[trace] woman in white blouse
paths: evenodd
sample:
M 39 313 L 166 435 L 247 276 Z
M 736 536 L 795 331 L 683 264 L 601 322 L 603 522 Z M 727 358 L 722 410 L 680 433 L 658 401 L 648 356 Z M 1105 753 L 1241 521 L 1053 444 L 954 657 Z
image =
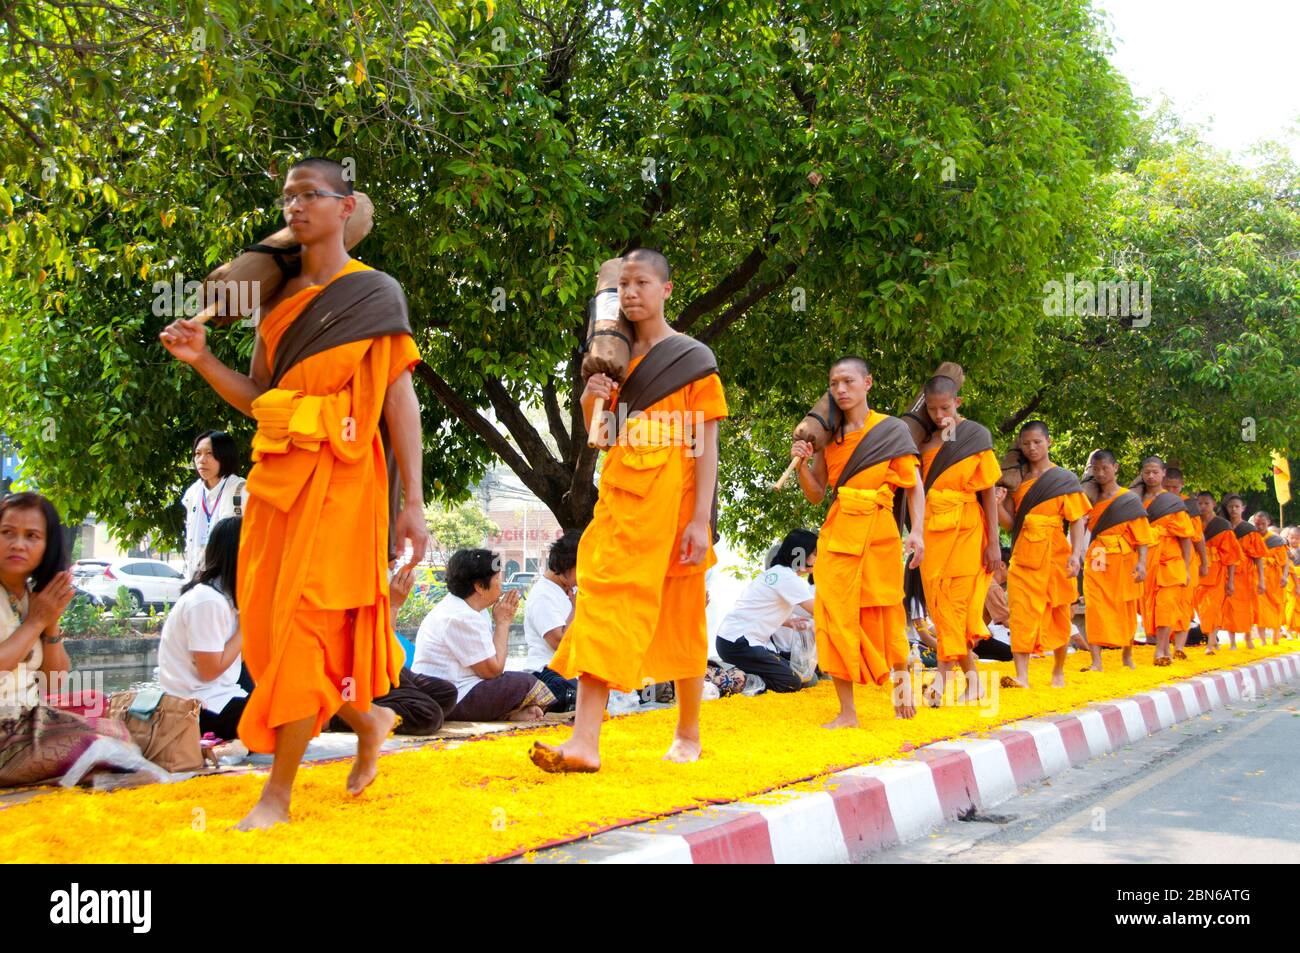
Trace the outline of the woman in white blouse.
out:
M 191 578 L 202 568 L 204 551 L 213 527 L 223 519 L 242 515 L 245 480 L 238 475 L 239 459 L 236 445 L 232 437 L 224 431 L 206 431 L 197 437 L 193 446 L 193 464 L 198 478 L 184 493 L 181 501 L 185 511 L 185 558 L 187 574 Z

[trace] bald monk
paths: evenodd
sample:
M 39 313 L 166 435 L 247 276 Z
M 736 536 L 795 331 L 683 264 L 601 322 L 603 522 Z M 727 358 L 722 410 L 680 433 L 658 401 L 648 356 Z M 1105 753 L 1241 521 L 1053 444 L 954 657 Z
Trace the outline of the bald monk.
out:
M 1152 539 L 1146 512 L 1138 496 L 1118 483 L 1118 466 L 1113 452 L 1104 449 L 1093 452 L 1089 465 L 1096 485 L 1097 500 L 1088 516 L 1089 543 L 1083 569 L 1083 588 L 1087 638 L 1092 658 L 1091 671 L 1102 671 L 1102 648 L 1122 649 L 1122 664 L 1133 669 L 1132 647 L 1136 629 L 1137 613 L 1145 581 L 1148 549 Z
M 1051 652 L 1055 658 L 1051 686 L 1065 687 L 1064 667 L 1071 635 L 1071 608 L 1079 596 L 1076 580 L 1083 564 L 1087 515 L 1091 506 L 1077 477 L 1050 460 L 1051 437 L 1044 421 L 1029 421 L 1020 429 L 1019 447 L 1024 459 L 1023 479 L 1003 500 L 999 523 L 1012 535 L 1012 552 L 1008 581 L 1012 650 L 1017 676 L 1003 678 L 1002 686 L 1029 688 L 1029 661 L 1032 653 Z M 1062 520 L 1069 523 L 1068 535 L 1062 532 Z
M 1260 534 L 1266 538 L 1276 532 L 1272 523 L 1271 516 L 1265 511 L 1257 511 L 1250 519 L 1250 521 Z
M 1264 577 L 1262 561 L 1266 551 L 1265 542 L 1259 530 L 1244 518 L 1245 502 L 1240 496 L 1233 494 L 1224 498 L 1223 509 L 1240 546 L 1242 555 L 1235 576 L 1235 584 L 1231 589 L 1225 602 L 1224 627 L 1229 632 L 1230 648 L 1235 649 L 1237 635 L 1244 634 L 1247 648 L 1253 648 L 1253 627 L 1257 612 L 1257 601 L 1264 591 Z
M 295 773 L 309 741 L 337 712 L 358 735 L 358 749 L 346 786 L 356 796 L 375 779 L 379 748 L 395 722 L 393 711 L 370 703 L 397 683 L 404 653 L 395 637 L 389 612 L 390 488 L 386 448 L 393 450 L 406 498 L 394 525 L 396 542 L 413 549 L 406 569 L 423 557 L 428 536 L 423 514 L 420 417 L 410 371 L 418 362 L 401 289 L 393 279 L 348 257 L 343 240 L 344 226 L 356 203 L 341 164 L 310 158 L 290 168 L 283 191 L 286 220 L 302 247 L 302 270 L 288 281 L 259 324 L 248 376 L 224 366 L 206 347 L 204 326 L 182 318 L 161 332 L 163 347 L 196 370 L 229 404 L 258 421 L 243 521 L 237 586 L 245 660 L 256 684 L 240 722 L 239 735 L 251 751 L 275 753 L 272 768 L 258 803 L 238 826 L 245 831 L 288 821 Z
M 1274 645 L 1280 644 L 1285 608 L 1285 588 L 1289 557 L 1286 542 L 1279 533 L 1274 532 L 1265 537 L 1266 554 L 1263 558 L 1265 589 L 1259 600 L 1259 631 L 1262 642 L 1266 644 L 1270 634 Z
M 1288 638 L 1300 634 L 1300 527 L 1290 526 L 1283 531 L 1283 537 L 1287 542 L 1290 559 L 1286 590 L 1286 620 L 1285 625 Z
M 1141 471 L 1142 489 L 1141 498 L 1148 515 L 1153 537 L 1142 617 L 1146 634 L 1156 636 L 1155 666 L 1169 666 L 1172 662 L 1171 635 L 1180 619 L 1182 594 L 1188 582 L 1192 539 L 1196 534 L 1181 497 L 1162 488 L 1167 467 L 1161 458 L 1152 455 L 1143 461 Z
M 829 393 L 842 414 L 842 423 L 822 451 L 806 441 L 793 440 L 791 454 L 812 463 L 797 470 L 804 496 L 815 505 L 830 495 L 832 503 L 819 537 L 814 621 L 820 669 L 833 677 L 840 708 L 838 715 L 823 727 L 832 729 L 858 727 L 853 685 L 892 681 L 895 717 L 906 719 L 916 715 L 907 668 L 909 651 L 903 596 L 904 544 L 900 537 L 902 490 L 905 494 L 912 525 L 906 540 L 912 569 L 923 565 L 925 496 L 918 474 L 917 448 L 903 420 L 870 409 L 867 396 L 874 382 L 866 361 L 857 355 L 838 359 L 829 370 Z
M 1198 580 L 1195 598 L 1195 609 L 1207 642 L 1206 655 L 1215 655 L 1218 643 L 1218 633 L 1224 625 L 1226 600 L 1234 590 L 1237 568 L 1243 556 L 1237 537 L 1227 519 L 1217 513 L 1214 495 L 1203 491 L 1196 497 L 1206 547 L 1208 572 Z
M 682 763 L 699 760 L 702 750 L 698 721 L 708 657 L 704 572 L 715 563 L 713 521 L 717 477 L 719 422 L 728 412 L 713 352 L 695 340 L 672 330 L 663 311 L 673 287 L 667 260 L 657 250 L 637 249 L 624 256 L 618 278 L 619 303 L 635 330 L 628 373 L 621 386 L 603 373 L 589 376 L 581 399 L 586 422 L 598 397 L 618 410 L 613 423 L 600 426 L 601 444 L 606 450 L 594 516 L 580 539 L 577 562 L 578 597 L 574 617 L 549 667 L 567 679 L 579 679 L 573 735 L 559 747 L 536 742 L 529 754 L 534 763 L 547 772 L 590 772 L 600 769 L 600 730 L 610 690 L 633 691 L 658 682 L 674 681 L 679 718 L 665 760 Z
M 981 697 L 974 646 L 990 636 L 982 616 L 993 573 L 1002 567 L 995 485 L 1002 472 L 987 428 L 961 416 L 957 382 L 948 376 L 930 377 L 923 389 L 924 409 L 935 427 L 920 449 L 923 484 L 926 495 L 924 534 L 925 558 L 919 566 L 926 603 L 937 641 L 938 672 L 933 688 L 935 701 L 940 700 L 955 665 L 965 673 L 965 701 L 976 701 Z
M 1180 467 L 1167 466 L 1163 486 L 1166 491 L 1179 494 L 1196 534 L 1192 539 L 1191 561 L 1188 566 L 1188 580 L 1179 599 L 1178 614 L 1172 634 L 1173 644 L 1173 659 L 1186 660 L 1185 646 L 1195 613 L 1195 591 L 1199 580 L 1209 572 L 1208 556 L 1204 535 L 1204 528 L 1197 503 L 1183 493 L 1184 479 Z

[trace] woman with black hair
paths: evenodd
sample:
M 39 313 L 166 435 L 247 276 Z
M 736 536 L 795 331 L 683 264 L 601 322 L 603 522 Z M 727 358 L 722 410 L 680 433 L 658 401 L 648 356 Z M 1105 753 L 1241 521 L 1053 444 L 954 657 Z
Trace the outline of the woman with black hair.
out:
M 773 644 L 773 636 L 798 606 L 811 615 L 814 607 L 814 593 L 806 578 L 812 571 L 816 560 L 817 534 L 805 529 L 794 529 L 784 538 L 766 570 L 750 583 L 720 626 L 716 636 L 717 653 L 720 659 L 750 675 L 758 675 L 768 688 L 776 692 L 794 692 L 802 687 L 800 678 Z
M 50 685 L 67 674 L 70 666 L 59 626 L 60 617 L 74 596 L 65 539 L 59 514 L 49 501 L 36 493 L 19 493 L 0 500 L 0 579 L 5 595 L 0 601 L 0 786 L 37 783 L 62 776 L 97 737 L 130 740 L 125 725 L 105 718 L 87 718 L 50 706 L 46 698 Z
M 185 558 L 187 574 L 192 577 L 202 568 L 204 553 L 212 528 L 223 519 L 242 515 L 245 480 L 238 475 L 239 457 L 234 439 L 226 432 L 209 430 L 199 435 L 193 443 L 193 464 L 198 478 L 184 493 L 181 502 L 185 510 Z
M 248 695 L 240 683 L 242 638 L 238 623 L 236 596 L 236 575 L 242 518 L 232 517 L 219 521 L 212 529 L 201 568 L 182 590 L 182 595 L 167 614 L 159 645 L 159 683 L 167 694 L 201 701 L 200 731 L 211 732 L 223 740 L 236 740 L 239 721 Z

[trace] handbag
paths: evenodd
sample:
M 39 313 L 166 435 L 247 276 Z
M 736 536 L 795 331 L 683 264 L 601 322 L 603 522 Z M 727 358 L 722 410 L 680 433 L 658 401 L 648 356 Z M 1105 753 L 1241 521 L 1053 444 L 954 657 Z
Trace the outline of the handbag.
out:
M 110 717 L 125 723 L 132 739 L 139 747 L 145 758 L 168 772 L 198 771 L 203 767 L 204 762 L 200 746 L 199 718 L 201 701 L 166 694 L 156 689 L 114 693 L 109 700 L 108 713 Z

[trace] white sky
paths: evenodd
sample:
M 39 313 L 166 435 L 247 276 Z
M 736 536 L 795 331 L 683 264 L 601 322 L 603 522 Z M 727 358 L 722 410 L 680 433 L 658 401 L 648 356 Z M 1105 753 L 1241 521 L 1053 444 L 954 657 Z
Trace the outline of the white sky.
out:
M 1165 94 L 1180 117 L 1208 127 L 1204 135 L 1214 145 L 1240 155 L 1260 139 L 1285 139 L 1288 128 L 1300 123 L 1300 58 L 1297 54 L 1297 41 L 1300 37 L 1300 0 L 1094 0 L 1095 5 L 1110 17 L 1115 51 L 1111 61 L 1128 79 L 1135 93 L 1155 103 Z M 1300 144 L 1290 139 L 1292 153 L 1300 159 Z

